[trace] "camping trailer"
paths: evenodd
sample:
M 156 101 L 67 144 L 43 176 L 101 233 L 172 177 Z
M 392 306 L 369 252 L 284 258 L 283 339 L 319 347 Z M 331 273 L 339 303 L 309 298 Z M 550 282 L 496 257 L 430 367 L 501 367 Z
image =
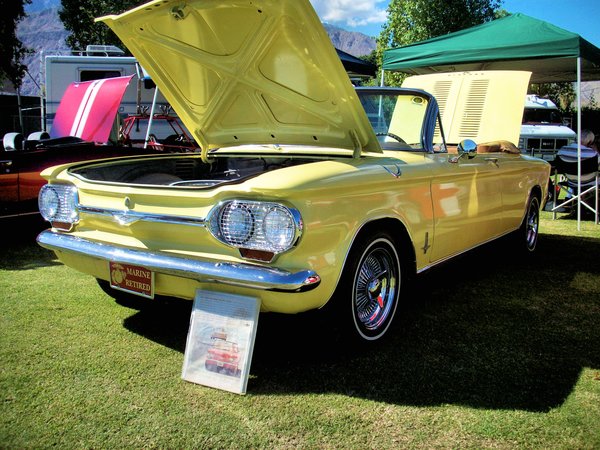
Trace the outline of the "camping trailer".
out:
M 153 101 L 154 91 L 152 82 L 145 74 L 134 57 L 122 56 L 124 52 L 113 46 L 101 46 L 89 45 L 85 51 L 77 55 L 45 55 L 45 130 L 50 130 L 59 104 L 68 86 L 74 82 L 81 82 L 130 75 L 135 75 L 125 93 L 118 112 L 123 117 L 143 112 L 149 113 Z M 166 109 L 169 105 L 162 95 L 158 91 L 156 107 L 156 112 Z

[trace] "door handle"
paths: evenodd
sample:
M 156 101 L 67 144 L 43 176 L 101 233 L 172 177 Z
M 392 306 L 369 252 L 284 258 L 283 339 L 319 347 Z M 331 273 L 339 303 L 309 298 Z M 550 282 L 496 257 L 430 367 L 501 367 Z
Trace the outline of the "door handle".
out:
M 484 157 L 485 161 L 492 163 L 497 167 L 499 167 L 498 160 L 498 158 L 492 157 Z
M 13 163 L 12 160 L 0 160 L 0 167 L 2 167 L 5 171 L 5 173 L 9 173 L 10 171 L 10 167 L 11 167 Z

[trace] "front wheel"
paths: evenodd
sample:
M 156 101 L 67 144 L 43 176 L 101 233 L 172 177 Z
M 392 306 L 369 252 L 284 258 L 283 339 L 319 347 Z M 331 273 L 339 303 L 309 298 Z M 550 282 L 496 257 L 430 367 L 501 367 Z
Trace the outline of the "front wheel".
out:
M 389 328 L 395 315 L 399 300 L 402 276 L 400 259 L 395 241 L 388 233 L 380 232 L 358 242 L 352 250 L 333 300 L 341 311 L 341 320 L 346 321 L 343 325 L 353 336 L 363 341 L 374 341 L 382 338 Z

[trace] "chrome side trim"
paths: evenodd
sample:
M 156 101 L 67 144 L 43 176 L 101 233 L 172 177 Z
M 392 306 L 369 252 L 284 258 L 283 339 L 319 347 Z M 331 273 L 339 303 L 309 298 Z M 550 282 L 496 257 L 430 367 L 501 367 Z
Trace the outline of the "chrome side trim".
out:
M 140 265 L 157 273 L 166 274 L 206 282 L 212 282 L 263 290 L 287 292 L 299 292 L 313 289 L 320 284 L 320 278 L 314 271 L 306 270 L 291 272 L 282 269 L 265 267 L 246 263 L 236 263 L 187 258 L 166 253 L 132 249 L 111 244 L 96 242 L 71 235 L 49 230 L 45 230 L 38 235 L 37 241 L 41 246 L 50 250 L 128 264 Z
M 382 167 L 395 178 L 399 178 L 402 174 L 402 172 L 399 164 L 394 164 L 395 171 L 392 171 L 392 169 L 386 166 L 382 165 L 381 167 Z
M 122 210 L 102 208 L 79 205 L 76 208 L 82 213 L 104 216 L 112 218 L 122 225 L 128 225 L 140 221 L 181 225 L 189 225 L 203 227 L 207 226 L 204 218 L 185 216 L 163 215 L 137 212 L 129 210 Z

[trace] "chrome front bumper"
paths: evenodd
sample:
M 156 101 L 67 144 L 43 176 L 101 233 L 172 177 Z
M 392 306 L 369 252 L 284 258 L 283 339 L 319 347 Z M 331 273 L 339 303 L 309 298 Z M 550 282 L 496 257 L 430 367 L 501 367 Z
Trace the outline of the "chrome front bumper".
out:
M 300 292 L 310 290 L 318 286 L 321 278 L 314 272 L 310 270 L 303 270 L 296 272 L 290 272 L 275 268 L 270 268 L 247 263 L 235 263 L 193 259 L 176 256 L 163 252 L 156 252 L 126 248 L 110 244 L 96 242 L 78 237 L 49 230 L 45 230 L 38 235 L 37 242 L 43 247 L 53 251 L 62 252 L 122 263 L 142 266 L 157 273 L 164 274 L 206 282 L 213 282 L 264 290 L 287 292 Z

